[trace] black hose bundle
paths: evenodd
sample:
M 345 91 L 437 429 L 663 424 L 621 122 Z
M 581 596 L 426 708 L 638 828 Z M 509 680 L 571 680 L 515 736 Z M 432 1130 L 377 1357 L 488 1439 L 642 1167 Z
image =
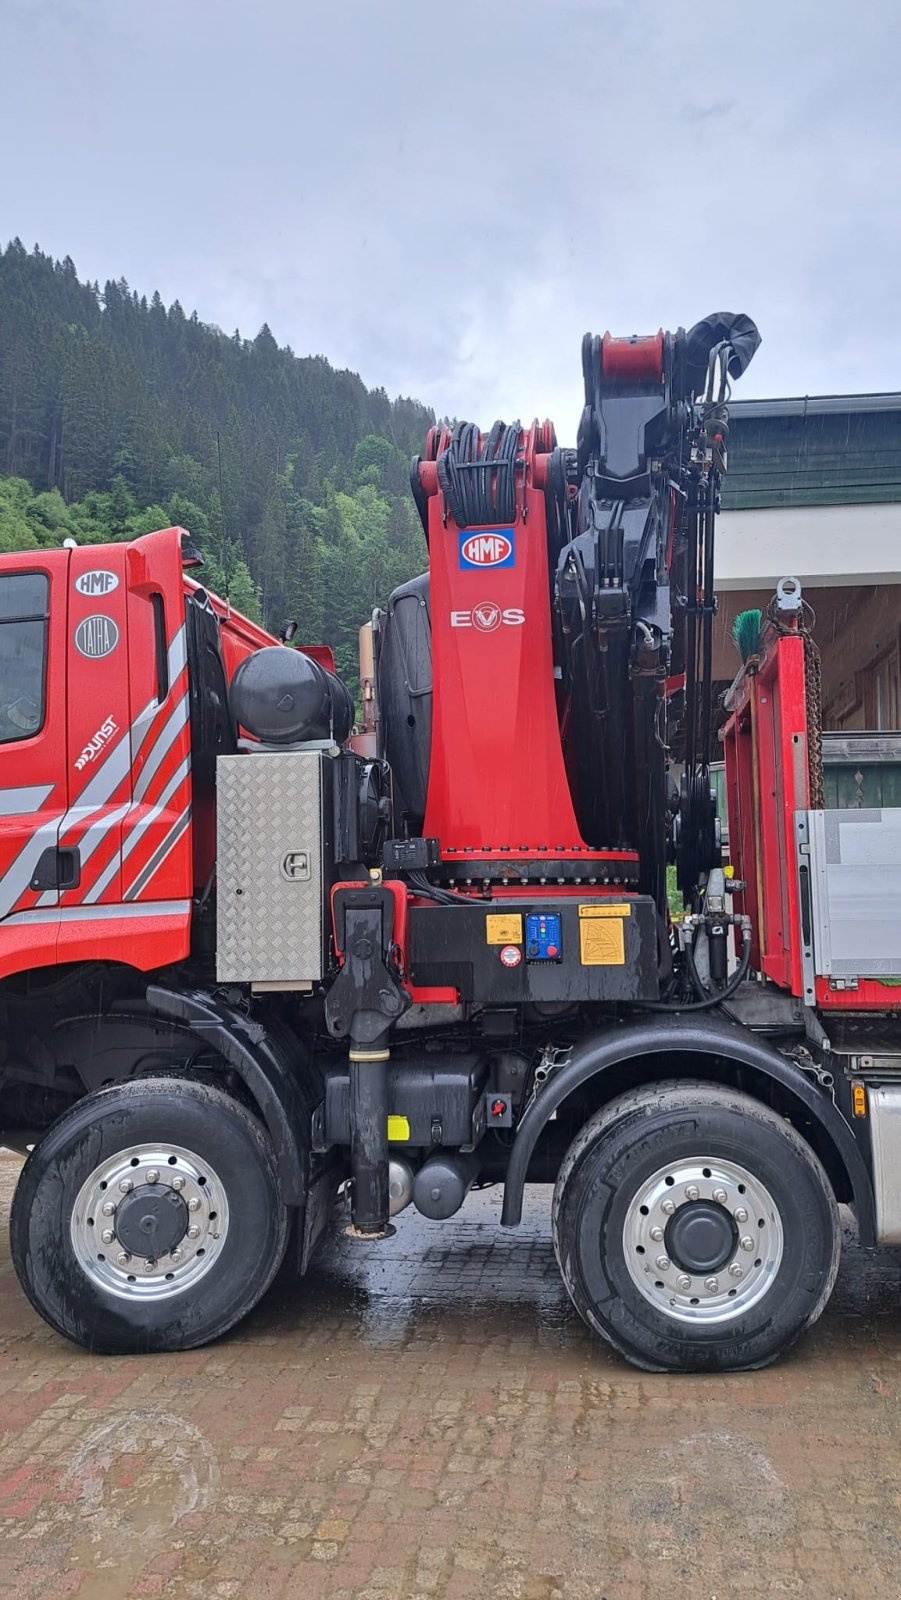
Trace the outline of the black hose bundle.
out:
M 513 524 L 516 514 L 516 467 L 521 426 L 518 420 L 509 426 L 496 420 L 482 446 L 480 430 L 475 424 L 459 423 L 454 429 L 449 446 L 437 458 L 438 480 L 453 518 L 459 528 Z

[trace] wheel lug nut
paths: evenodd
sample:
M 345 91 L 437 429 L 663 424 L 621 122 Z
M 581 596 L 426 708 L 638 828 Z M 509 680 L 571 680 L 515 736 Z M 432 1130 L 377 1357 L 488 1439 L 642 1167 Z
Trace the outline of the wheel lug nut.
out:
M 656 1242 L 661 1242 L 665 1236 L 662 1228 L 658 1226 L 655 1226 L 650 1229 L 650 1238 Z
M 115 1214 L 116 1207 L 114 1201 L 108 1200 L 103 1203 L 101 1208 L 103 1216 L 111 1216 Z
M 754 1250 L 755 1246 L 754 1239 L 746 1235 L 740 1239 L 740 1246 L 742 1250 L 749 1252 Z
M 738 1261 L 734 1261 L 729 1268 L 729 1272 L 732 1277 L 739 1280 L 743 1275 L 743 1269 Z
M 121 1266 L 125 1266 L 130 1262 L 131 1258 L 130 1254 L 125 1251 L 120 1251 L 117 1255 L 116 1259 L 118 1264 Z
M 133 1188 L 133 1182 L 131 1178 L 123 1177 L 119 1183 L 119 1189 L 123 1194 L 127 1194 L 131 1192 Z
M 154 1184 L 158 1182 L 160 1175 L 158 1169 L 152 1168 L 146 1172 L 146 1180 L 148 1184 Z
M 686 1186 L 684 1191 L 688 1201 L 697 1201 L 699 1198 L 699 1190 L 697 1186 L 692 1184 Z
M 183 1258 L 183 1254 L 180 1248 L 174 1248 L 171 1253 L 171 1260 L 175 1263 L 180 1262 Z
M 719 1289 L 719 1283 L 717 1278 L 712 1276 L 705 1279 L 705 1288 L 711 1293 L 716 1293 Z
M 200 1206 L 200 1200 L 196 1197 L 191 1197 L 187 1203 L 189 1211 L 194 1212 L 198 1210 Z
M 104 1229 L 101 1236 L 103 1244 L 111 1244 L 115 1238 L 115 1232 L 111 1229 Z
M 681 1274 L 677 1279 L 677 1285 L 680 1290 L 686 1291 L 691 1288 L 691 1278 L 685 1274 Z
M 187 1237 L 192 1240 L 196 1240 L 200 1235 L 200 1228 L 196 1225 L 190 1225 L 187 1230 Z
M 144 1260 L 144 1271 L 148 1273 L 155 1271 L 156 1263 L 151 1257 Z
M 746 1208 L 742 1207 L 738 1207 L 734 1213 L 735 1220 L 741 1224 L 746 1223 L 748 1219 L 748 1212 Z
M 656 1259 L 656 1266 L 659 1271 L 664 1272 L 668 1270 L 670 1266 L 669 1258 L 665 1255 L 661 1254 Z
M 661 1209 L 665 1214 L 670 1215 L 674 1213 L 676 1208 L 673 1200 L 668 1198 L 661 1201 Z
M 184 1188 L 185 1182 L 184 1176 L 176 1175 L 172 1180 L 172 1186 L 175 1190 L 179 1191 Z
M 716 1188 L 713 1192 L 712 1197 L 713 1201 L 724 1206 L 727 1202 L 727 1194 L 725 1190 L 721 1188 Z

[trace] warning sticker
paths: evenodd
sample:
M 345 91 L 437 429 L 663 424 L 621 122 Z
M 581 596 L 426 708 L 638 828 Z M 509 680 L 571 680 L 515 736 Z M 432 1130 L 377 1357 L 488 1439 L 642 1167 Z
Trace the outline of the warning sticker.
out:
M 591 917 L 580 920 L 580 957 L 582 965 L 625 965 L 623 917 L 613 917 L 601 918 Z
M 522 916 L 518 914 L 511 915 L 489 914 L 486 918 L 486 942 L 490 945 L 498 945 L 519 944 L 523 943 L 523 925 Z
M 609 903 L 605 904 L 579 905 L 578 909 L 580 918 L 622 918 L 631 916 L 631 906 L 627 903 Z
M 393 1114 L 389 1114 L 387 1120 L 387 1134 L 389 1141 L 396 1141 L 400 1142 L 409 1141 L 410 1137 L 410 1125 L 407 1116 Z

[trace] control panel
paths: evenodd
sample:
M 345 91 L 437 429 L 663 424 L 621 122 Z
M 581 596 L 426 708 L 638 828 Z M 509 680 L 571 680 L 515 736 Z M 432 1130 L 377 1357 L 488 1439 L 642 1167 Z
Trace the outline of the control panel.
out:
M 561 919 L 557 913 L 527 915 L 526 920 L 526 956 L 528 961 L 559 961 L 561 957 Z

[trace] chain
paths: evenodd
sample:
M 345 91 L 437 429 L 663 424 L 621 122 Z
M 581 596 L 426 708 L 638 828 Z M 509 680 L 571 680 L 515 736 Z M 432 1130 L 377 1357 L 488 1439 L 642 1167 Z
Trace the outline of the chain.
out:
M 818 649 L 806 628 L 801 628 L 804 644 L 804 657 L 810 808 L 816 810 L 823 809 L 825 804 L 822 741 L 821 660 Z

